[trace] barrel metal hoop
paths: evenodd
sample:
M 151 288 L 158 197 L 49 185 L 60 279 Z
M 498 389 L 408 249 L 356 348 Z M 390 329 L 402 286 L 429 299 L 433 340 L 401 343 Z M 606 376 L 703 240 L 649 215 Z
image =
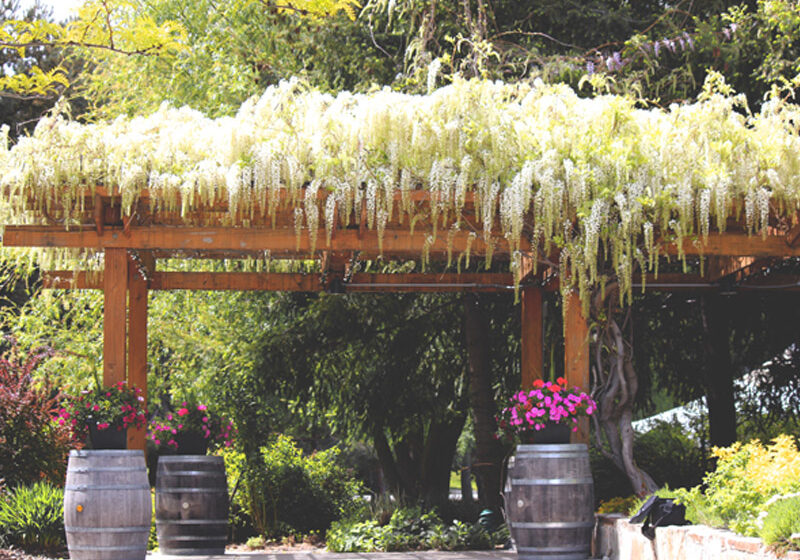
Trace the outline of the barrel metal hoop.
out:
M 517 547 L 518 552 L 540 554 L 545 554 L 579 552 L 587 551 L 590 549 L 589 545 L 579 545 L 575 546 L 568 546 L 547 548 L 533 547 Z
M 155 494 L 189 493 L 227 493 L 227 488 L 188 488 L 174 487 L 176 488 L 162 489 L 157 489 Z
M 136 466 L 138 467 L 82 467 L 68 468 L 68 473 L 76 473 L 81 474 L 95 472 L 141 472 L 146 473 L 146 468 Z
M 512 485 L 522 485 L 520 486 L 535 485 L 537 486 L 542 485 L 546 486 L 549 485 L 568 485 L 589 484 L 593 484 L 593 481 L 592 477 L 584 477 L 582 478 L 528 478 L 512 479 L 511 481 Z
M 89 527 L 65 526 L 65 532 L 70 533 L 106 533 L 110 532 L 115 533 L 135 533 L 142 532 L 149 533 L 150 527 L 146 526 L 124 527 Z
M 513 528 L 524 529 L 562 529 L 585 528 L 593 528 L 595 524 L 593 521 L 589 522 L 557 522 L 512 522 L 511 524 Z
M 146 554 L 147 546 L 69 546 L 69 551 L 88 551 L 107 552 L 111 551 L 126 552 L 142 552 Z
M 126 485 L 99 485 L 81 484 L 79 485 L 66 485 L 64 489 L 66 491 L 77 491 L 79 492 L 93 490 L 148 490 L 150 489 L 149 485 L 136 484 Z
M 164 520 L 156 519 L 156 525 L 212 525 L 225 524 L 229 523 L 227 519 L 213 519 L 191 520 Z
M 574 459 L 588 456 L 584 453 L 561 452 L 553 451 L 555 452 L 531 453 L 525 453 L 517 456 L 518 459 L 525 458 L 536 458 L 534 459 L 549 458 Z

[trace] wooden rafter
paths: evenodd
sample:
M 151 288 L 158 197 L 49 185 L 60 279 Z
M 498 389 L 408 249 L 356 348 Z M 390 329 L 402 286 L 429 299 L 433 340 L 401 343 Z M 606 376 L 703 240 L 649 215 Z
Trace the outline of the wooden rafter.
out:
M 153 226 L 132 226 L 127 232 L 119 227 L 106 227 L 102 236 L 93 228 L 75 229 L 47 226 L 6 226 L 2 244 L 11 247 L 56 247 L 101 249 L 110 248 L 123 248 L 136 250 L 179 251 L 226 251 L 232 254 L 249 254 L 260 251 L 273 251 L 306 259 L 312 249 L 308 232 L 302 232 L 299 239 L 293 229 Z M 690 256 L 771 257 L 800 257 L 800 246 L 788 246 L 783 236 L 773 235 L 765 237 L 732 232 L 710 234 L 707 239 L 686 239 L 683 243 L 683 253 Z M 415 257 L 422 253 L 427 244 L 431 256 L 445 257 L 448 250 L 448 237 L 452 238 L 452 253 L 465 252 L 471 234 L 465 231 L 439 234 L 432 243 L 428 243 L 429 233 L 424 231 L 386 230 L 382 245 L 382 254 Z M 319 235 L 315 249 L 320 251 L 357 252 L 381 254 L 377 232 L 370 230 L 364 232 L 343 228 L 329 244 L 323 235 Z M 486 249 L 486 241 L 479 236 L 470 244 L 473 254 L 483 254 Z M 494 254 L 508 254 L 508 243 L 499 238 Z M 673 243 L 664 247 L 664 253 L 677 254 L 677 248 Z M 524 239 L 519 249 L 529 252 L 531 247 Z
M 127 233 L 120 227 L 107 228 L 102 236 L 94 229 L 68 229 L 60 227 L 34 226 L 7 226 L 2 243 L 9 247 L 59 247 L 97 249 L 116 248 L 170 251 L 242 251 L 248 253 L 255 251 L 275 251 L 306 259 L 311 251 L 311 242 L 307 231 L 298 238 L 293 229 L 247 228 L 214 228 L 149 226 L 131 227 Z M 383 236 L 382 249 L 384 254 L 418 257 L 426 247 L 431 255 L 447 256 L 448 238 L 452 238 L 452 253 L 464 252 L 470 243 L 470 235 L 466 231 L 456 232 L 451 236 L 443 232 L 432 242 L 428 242 L 429 234 L 420 230 L 413 234 L 406 230 L 387 230 Z M 358 230 L 345 229 L 338 232 L 329 244 L 323 234 L 319 235 L 315 249 L 321 251 L 381 253 L 377 232 L 369 230 L 360 235 Z M 478 236 L 471 243 L 471 251 L 475 254 L 484 254 L 487 244 Z M 494 251 L 499 255 L 508 252 L 508 244 L 502 239 Z M 523 243 L 523 250 L 529 250 L 527 244 Z
M 150 282 L 150 290 L 222 290 L 245 291 L 289 291 L 312 292 L 325 291 L 319 274 L 238 272 L 154 272 Z M 447 273 L 443 274 L 423 273 L 401 274 L 356 273 L 345 286 L 347 292 L 365 293 L 375 292 L 509 292 L 513 287 L 513 276 L 509 273 Z M 103 289 L 104 276 L 102 272 L 88 273 L 79 271 L 76 277 L 72 271 L 54 271 L 42 273 L 44 287 L 50 289 Z

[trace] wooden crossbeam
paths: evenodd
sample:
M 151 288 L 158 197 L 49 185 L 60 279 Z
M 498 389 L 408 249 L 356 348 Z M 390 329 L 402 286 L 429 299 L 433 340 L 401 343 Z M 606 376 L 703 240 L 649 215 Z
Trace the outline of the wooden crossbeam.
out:
M 304 258 L 309 254 L 311 247 L 308 232 L 303 232 L 298 239 L 293 229 L 156 226 L 132 226 L 127 232 L 119 227 L 106 227 L 102 236 L 93 228 L 79 229 L 45 226 L 6 226 L 2 244 L 11 247 L 55 247 L 104 249 L 109 248 L 143 249 L 166 251 L 224 251 L 249 253 L 268 250 Z M 773 235 L 766 237 L 741 233 L 727 232 L 723 234 L 710 234 L 705 241 L 688 239 L 683 241 L 683 252 L 687 255 L 714 255 L 736 257 L 785 257 L 800 256 L 800 246 L 789 246 L 783 236 Z M 357 251 L 372 254 L 380 253 L 377 233 L 373 231 L 360 232 L 354 229 L 343 229 L 327 244 L 324 234 L 319 236 L 316 249 L 320 251 Z M 383 241 L 383 255 L 419 255 L 425 247 L 428 233 L 419 230 L 412 235 L 408 230 L 386 230 Z M 442 232 L 429 247 L 430 254 L 439 257 L 446 256 L 448 235 Z M 465 250 L 469 240 L 469 233 L 464 231 L 453 234 L 452 251 L 457 253 Z M 486 250 L 486 241 L 478 237 L 472 244 L 472 253 L 481 254 Z M 508 254 L 508 245 L 505 240 L 497 239 L 496 254 Z M 674 254 L 678 252 L 675 244 L 667 244 L 664 253 Z M 523 239 L 521 251 L 530 251 L 529 243 Z
M 55 247 L 103 249 L 114 248 L 157 250 L 189 250 L 240 251 L 247 252 L 267 250 L 296 255 L 296 258 L 306 258 L 312 248 L 307 231 L 301 234 L 299 241 L 293 229 L 247 228 L 213 228 L 156 226 L 140 227 L 133 226 L 126 232 L 120 227 L 107 227 L 101 236 L 95 229 L 71 229 L 43 226 L 7 226 L 3 238 L 3 245 L 9 247 Z M 448 249 L 448 233 L 441 234 L 431 243 L 427 242 L 428 236 L 426 232 L 418 231 L 413 235 L 404 230 L 386 230 L 382 245 L 384 255 L 398 255 L 419 256 L 427 244 L 430 255 L 446 256 Z M 323 234 L 318 236 L 316 249 L 320 251 L 356 251 L 374 254 L 380 253 L 377 232 L 365 231 L 361 236 L 359 230 L 345 229 L 337 232 L 337 236 L 328 244 Z M 465 251 L 469 242 L 469 232 L 457 232 L 452 237 L 452 251 L 456 253 Z M 486 243 L 479 236 L 471 243 L 471 251 L 475 254 L 483 254 L 486 250 Z M 508 253 L 508 244 L 503 240 L 498 240 L 495 254 Z M 523 250 L 528 250 L 527 243 L 522 243 Z
M 237 272 L 154 272 L 150 282 L 150 290 L 221 290 L 244 291 L 286 291 L 316 292 L 324 290 L 318 274 Z M 508 292 L 513 288 L 513 276 L 509 273 L 491 273 L 401 274 L 357 273 L 346 286 L 346 291 L 359 293 L 376 292 Z M 43 272 L 42 277 L 44 287 L 50 289 L 103 289 L 103 273 L 78 272 L 77 277 L 70 271 Z

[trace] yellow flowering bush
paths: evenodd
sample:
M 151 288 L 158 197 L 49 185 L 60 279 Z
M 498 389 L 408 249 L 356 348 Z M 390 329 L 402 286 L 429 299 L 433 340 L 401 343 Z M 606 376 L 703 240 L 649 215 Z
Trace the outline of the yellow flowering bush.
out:
M 704 480 L 705 492 L 698 486 L 688 490 L 682 488 L 676 492 L 681 501 L 687 505 L 687 517 L 697 523 L 726 527 L 744 535 L 755 536 L 760 533 L 759 515 L 772 497 L 800 491 L 800 452 L 793 437 L 781 434 L 770 445 L 764 445 L 758 439 L 745 444 L 738 443 L 726 448 L 715 448 L 712 453 L 718 460 L 716 469 L 706 475 Z

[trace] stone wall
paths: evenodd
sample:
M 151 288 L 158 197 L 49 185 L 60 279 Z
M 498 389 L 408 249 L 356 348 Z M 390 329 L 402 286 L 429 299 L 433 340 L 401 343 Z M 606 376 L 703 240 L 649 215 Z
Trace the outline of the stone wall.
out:
M 760 539 L 739 536 L 731 532 L 697 525 L 662 527 L 656 529 L 656 538 L 652 542 L 641 534 L 641 525 L 629 523 L 626 516 L 611 514 L 602 514 L 597 516 L 598 520 L 593 546 L 594 558 L 613 560 L 773 560 L 780 558 L 765 547 Z M 783 560 L 800 560 L 800 552 L 789 552 L 782 557 Z

